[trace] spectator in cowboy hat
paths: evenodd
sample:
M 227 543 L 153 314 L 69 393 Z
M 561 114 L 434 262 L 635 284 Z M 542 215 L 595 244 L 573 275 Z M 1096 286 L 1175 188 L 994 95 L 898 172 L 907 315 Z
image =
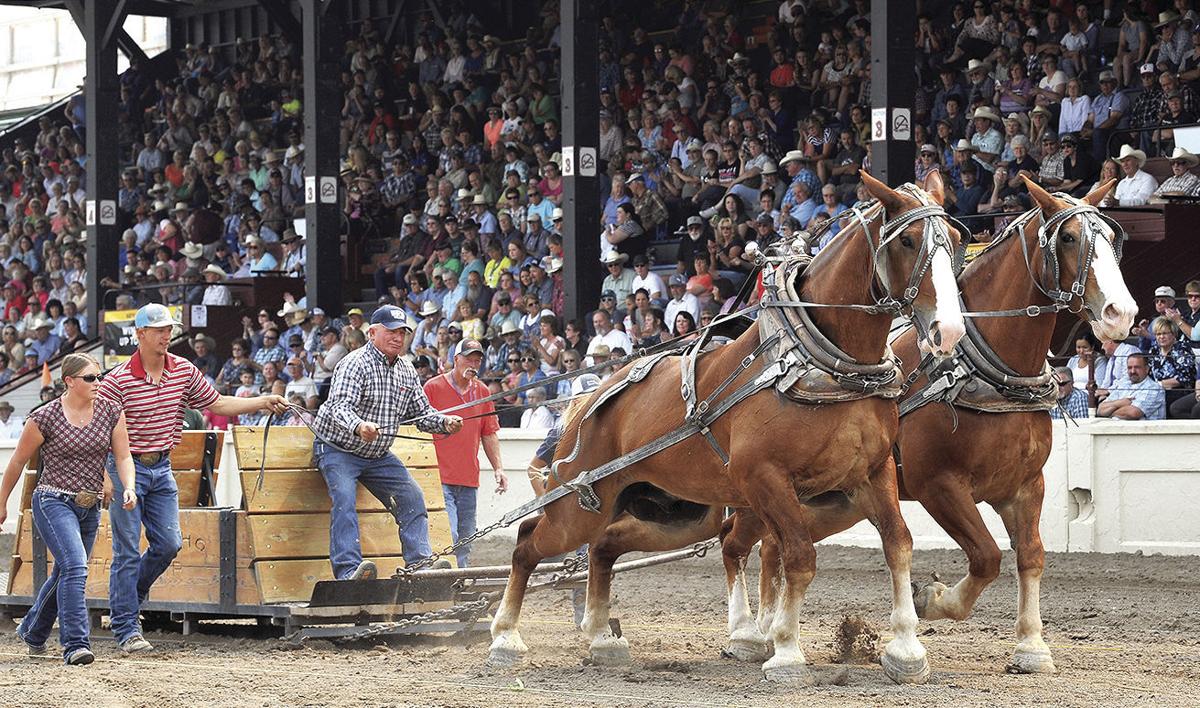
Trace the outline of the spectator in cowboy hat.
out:
M 608 273 L 602 283 L 602 290 L 614 292 L 618 302 L 623 302 L 626 296 L 632 292 L 632 284 L 636 274 L 625 266 L 629 256 L 612 250 L 601 261 Z
M 1170 196 L 1200 196 L 1200 178 L 1190 171 L 1200 162 L 1200 158 L 1181 147 L 1176 146 L 1169 159 L 1172 170 L 1172 176 L 1165 180 L 1154 193 L 1154 197 Z M 1162 202 L 1161 198 L 1153 201 Z
M 1093 156 L 1099 161 L 1104 159 L 1108 145 L 1108 141 L 1113 132 L 1129 125 L 1130 100 L 1125 93 L 1116 91 L 1116 77 L 1111 71 L 1102 71 L 1099 76 L 1101 92 L 1092 99 L 1091 111 L 1082 131 L 1083 136 L 1091 135 Z
M 976 109 L 972 115 L 972 120 L 975 131 L 971 138 L 971 143 L 976 149 L 974 156 L 975 161 L 984 169 L 991 174 L 995 169 L 995 162 L 1003 150 L 1004 144 L 1003 137 L 996 126 L 1001 123 L 1001 118 L 990 107 L 985 105 Z
M 1114 158 L 1120 165 L 1123 176 L 1116 188 L 1116 198 L 1120 206 L 1138 206 L 1147 204 L 1158 186 L 1156 180 L 1150 175 L 1141 169 L 1147 158 L 1144 152 L 1126 144 L 1121 146 L 1119 154 Z
M 231 291 L 223 282 L 227 276 L 226 272 L 217 265 L 208 264 L 201 272 L 205 282 L 209 284 L 204 289 L 202 304 L 207 305 L 224 306 L 233 305 Z

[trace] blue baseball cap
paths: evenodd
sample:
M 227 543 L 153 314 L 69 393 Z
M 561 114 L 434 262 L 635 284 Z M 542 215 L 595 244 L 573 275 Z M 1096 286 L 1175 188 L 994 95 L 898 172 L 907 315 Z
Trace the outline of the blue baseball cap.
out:
M 135 328 L 155 328 L 182 325 L 182 323 L 174 319 L 167 307 L 161 304 L 153 303 L 142 306 L 136 313 L 135 318 Z
M 414 329 L 403 309 L 389 305 L 378 308 L 371 317 L 370 325 L 381 325 L 390 330 L 405 328 L 410 330 Z

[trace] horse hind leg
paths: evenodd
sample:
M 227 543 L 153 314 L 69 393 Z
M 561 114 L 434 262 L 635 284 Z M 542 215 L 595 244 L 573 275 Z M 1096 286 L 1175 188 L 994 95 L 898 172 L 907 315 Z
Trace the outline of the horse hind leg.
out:
M 746 560 L 753 546 L 766 531 L 756 516 L 747 510 L 739 510 L 725 522 L 721 538 L 722 558 L 726 573 L 728 604 L 728 620 L 729 642 L 721 655 L 741 661 L 763 662 L 771 655 L 771 648 L 765 633 L 770 625 L 756 623 L 751 612 L 745 572 Z M 778 566 L 778 556 L 774 555 L 774 565 L 768 567 L 765 555 L 760 577 L 771 581 L 772 587 Z M 768 601 L 774 606 L 776 597 L 773 591 L 765 598 L 760 584 L 760 595 L 759 620 L 764 616 L 763 608 Z
M 968 558 L 968 573 L 953 586 L 949 587 L 936 581 L 914 589 L 914 602 L 919 616 L 926 619 L 949 619 L 961 621 L 969 617 L 975 603 L 984 590 L 999 575 L 1001 552 L 980 515 L 970 491 L 954 480 L 923 487 L 915 495 L 942 529 L 946 531 L 964 551 Z
M 921 684 L 928 680 L 930 670 L 925 649 L 916 636 L 918 619 L 910 589 L 911 579 L 912 538 L 900 512 L 894 462 L 889 458 L 882 469 L 852 497 L 879 532 L 892 579 L 893 609 L 890 617 L 893 640 L 888 643 L 881 657 L 881 663 L 886 675 L 897 684 Z
M 1019 585 L 1018 590 L 1018 614 L 1016 629 L 1018 643 L 1008 666 L 1009 671 L 1015 673 L 1057 673 L 1048 645 L 1042 637 L 1042 623 L 1040 615 L 1040 580 L 1043 572 L 1045 555 L 1039 531 L 1040 515 L 1044 491 L 1044 485 L 1041 475 L 1035 475 L 1034 480 L 1025 486 L 1014 500 L 1007 504 L 994 507 L 1004 521 L 1017 556 Z

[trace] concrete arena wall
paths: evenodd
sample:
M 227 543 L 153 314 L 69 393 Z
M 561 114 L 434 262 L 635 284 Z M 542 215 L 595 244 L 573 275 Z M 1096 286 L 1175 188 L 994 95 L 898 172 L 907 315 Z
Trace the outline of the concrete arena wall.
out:
M 1200 421 L 1123 422 L 1087 420 L 1074 427 L 1055 423 L 1052 452 L 1045 468 L 1046 492 L 1041 528 L 1044 544 L 1049 551 L 1136 552 L 1187 555 L 1200 554 L 1200 514 L 1195 512 L 1200 499 Z M 524 470 L 544 435 L 530 431 L 503 429 L 500 433 L 503 457 L 510 480 L 510 491 L 503 496 L 495 494 L 486 460 L 482 458 L 484 473 L 478 504 L 478 522 L 481 527 L 497 520 L 509 510 L 533 497 Z M 903 502 L 903 510 L 917 548 L 950 548 L 956 546 L 917 503 Z M 240 490 L 237 486 L 232 445 L 228 436 L 221 467 L 219 497 L 223 504 L 240 505 Z M 878 536 L 870 525 L 866 521 L 827 541 L 836 544 L 878 547 Z M 999 517 L 988 507 L 981 507 L 982 514 L 1001 548 L 1008 548 L 1007 537 Z M 14 491 L 3 532 L 14 532 L 19 493 Z M 0 441 L 0 464 L 6 464 L 16 441 Z M 507 538 L 515 538 L 517 525 L 495 532 Z

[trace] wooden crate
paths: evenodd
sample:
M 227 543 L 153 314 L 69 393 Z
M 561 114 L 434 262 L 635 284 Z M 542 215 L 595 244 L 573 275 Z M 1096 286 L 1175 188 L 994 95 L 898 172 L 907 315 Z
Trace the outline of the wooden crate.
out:
M 262 603 L 307 601 L 316 581 L 333 579 L 329 557 L 329 513 L 331 504 L 326 485 L 312 459 L 313 435 L 306 427 L 272 427 L 265 449 L 261 427 L 235 426 L 233 433 L 240 471 L 243 497 L 258 589 Z M 397 432 L 420 439 L 396 439 L 391 449 L 406 466 L 424 494 L 429 517 L 431 547 L 437 551 L 452 543 L 431 436 L 407 427 Z M 379 501 L 360 484 L 356 504 L 359 515 L 360 540 L 363 556 L 374 561 L 384 576 L 403 564 L 396 522 Z M 262 488 L 257 487 L 261 469 L 263 481 Z
M 218 567 L 199 567 L 174 564 L 152 585 L 149 597 L 151 601 L 219 604 L 220 600 L 220 571 Z M 89 571 L 85 592 L 86 598 L 103 599 L 108 597 L 108 586 L 111 560 L 95 558 L 89 561 Z M 33 596 L 33 564 L 16 558 L 13 565 L 15 570 L 10 578 L 9 592 L 14 595 Z M 250 568 L 239 567 L 237 571 L 236 602 L 240 604 L 257 604 L 259 600 L 254 575 Z
M 180 514 L 180 525 L 183 545 L 173 564 L 191 567 L 220 567 L 220 511 L 216 509 L 181 509 Z M 253 559 L 245 512 L 235 512 L 237 535 L 236 560 L 239 567 L 250 567 Z M 108 560 L 112 559 L 112 534 L 107 510 L 102 510 L 100 524 L 90 558 Z M 33 547 L 32 534 L 27 526 L 32 522 L 29 512 L 22 512 L 19 517 L 15 548 L 17 556 L 28 563 L 33 561 Z M 141 543 L 142 551 L 149 546 L 143 535 Z M 47 557 L 52 558 L 52 554 L 47 551 Z

